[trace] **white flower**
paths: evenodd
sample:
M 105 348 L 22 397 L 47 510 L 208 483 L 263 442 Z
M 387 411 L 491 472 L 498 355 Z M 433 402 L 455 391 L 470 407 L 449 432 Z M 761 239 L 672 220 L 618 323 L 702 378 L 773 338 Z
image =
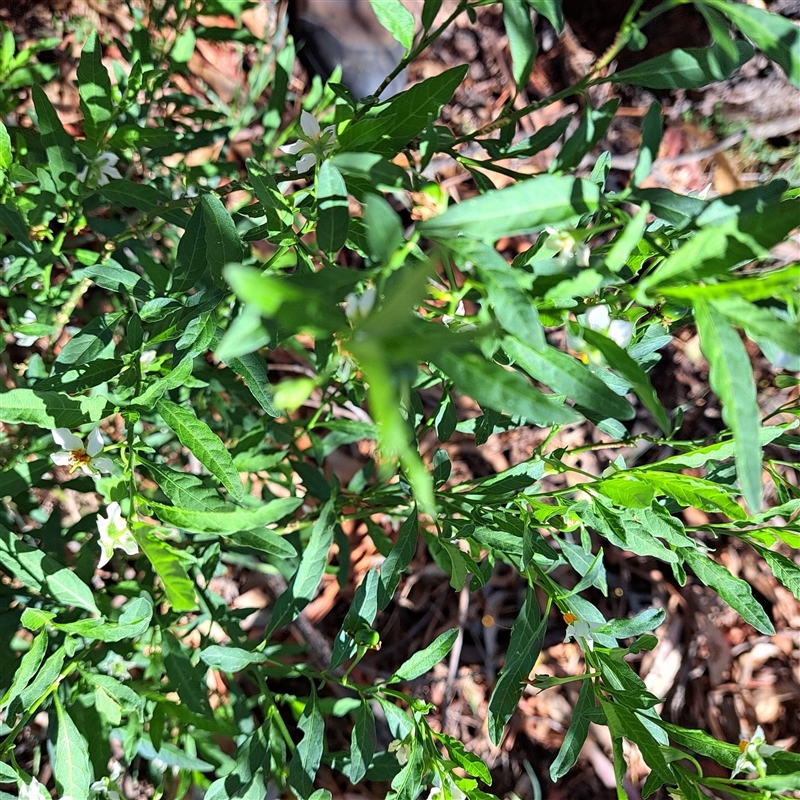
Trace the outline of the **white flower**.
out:
M 633 334 L 633 324 L 627 320 L 619 319 L 611 320 L 608 306 L 601 304 L 590 306 L 584 314 L 584 325 L 590 329 L 599 332 L 604 333 L 621 348 L 625 348 L 631 341 Z
M 410 754 L 411 748 L 409 743 L 396 739 L 388 745 L 388 752 L 394 752 L 396 756 L 397 761 L 400 766 L 404 766 L 408 761 Z
M 375 300 L 377 295 L 377 291 L 374 285 L 370 285 L 364 290 L 363 294 L 359 297 L 354 293 L 350 293 L 346 296 L 344 304 L 344 310 L 348 319 L 353 320 L 366 317 L 374 306 Z
M 99 542 L 102 553 L 97 567 L 103 567 L 112 557 L 115 548 L 119 548 L 129 555 L 134 555 L 138 553 L 138 546 L 122 513 L 120 505 L 116 501 L 107 505 L 107 518 L 99 517 L 97 521 L 99 536 Z
M 29 335 L 16 331 L 12 334 L 20 347 L 30 347 L 38 340 L 39 336 L 33 335 Z M 32 324 L 37 322 L 37 318 L 35 313 L 28 308 L 23 315 L 20 321 L 22 325 Z
M 65 449 L 50 456 L 53 461 L 57 466 L 69 466 L 72 473 L 79 468 L 87 475 L 91 475 L 97 472 L 106 473 L 112 473 L 113 463 L 110 459 L 103 457 L 96 457 L 103 449 L 104 445 L 99 429 L 95 428 L 89 435 L 85 447 L 81 439 L 65 428 L 59 428 L 51 432 L 55 443 Z
M 18 796 L 19 800 L 51 800 L 50 794 L 43 785 L 33 778 L 30 784 L 20 784 Z M 68 795 L 60 799 L 63 800 L 73 800 Z
M 740 755 L 737 759 L 731 779 L 741 772 L 746 773 L 756 772 L 761 777 L 767 777 L 765 757 L 781 750 L 781 748 L 766 744 L 765 736 L 762 727 L 758 725 L 750 740 L 742 740 L 739 745 Z
M 98 668 L 104 673 L 110 676 L 123 680 L 127 680 L 132 677 L 128 669 L 135 666 L 135 662 L 126 660 L 119 654 L 113 651 L 109 651 L 103 660 L 98 664 Z
M 558 255 L 557 259 L 560 266 L 565 267 L 573 256 L 576 264 L 581 267 L 588 267 L 591 252 L 588 246 L 585 242 L 577 240 L 573 232 L 569 231 L 560 231 L 548 226 L 545 230 L 553 240 L 553 247 L 558 251 Z
M 109 152 L 101 153 L 77 174 L 77 179 L 82 182 L 85 182 L 94 186 L 102 186 L 108 183 L 112 179 L 120 179 L 122 176 L 116 166 L 119 160 L 117 155 Z
M 562 616 L 564 620 L 567 624 L 567 629 L 564 643 L 573 638 L 576 641 L 583 652 L 592 651 L 594 645 L 593 632 L 603 624 L 580 619 L 569 611 Z
M 318 158 L 324 158 L 332 149 L 336 139 L 336 131 L 333 125 L 321 130 L 318 121 L 306 111 L 301 112 L 301 127 L 303 134 L 298 141 L 279 147 L 283 152 L 294 155 L 302 154 L 296 164 L 297 173 L 303 173 L 311 169 L 316 165 Z

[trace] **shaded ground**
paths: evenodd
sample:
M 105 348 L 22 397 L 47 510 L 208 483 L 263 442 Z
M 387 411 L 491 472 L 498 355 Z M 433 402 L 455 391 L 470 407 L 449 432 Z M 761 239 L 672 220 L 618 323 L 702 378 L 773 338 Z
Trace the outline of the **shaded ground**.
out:
M 770 742 L 797 751 L 800 738 L 800 605 L 750 550 L 728 539 L 709 543 L 733 573 L 748 580 L 773 621 L 778 634 L 766 638 L 749 627 L 711 591 L 691 580 L 683 588 L 653 560 L 611 550 L 606 559 L 612 585 L 609 598 L 590 597 L 604 613 L 621 617 L 657 603 L 670 610 L 655 651 L 642 656 L 638 671 L 652 692 L 665 699 L 663 717 L 734 743 L 743 731 L 762 725 Z M 440 709 L 432 724 L 461 739 L 491 766 L 497 796 L 578 800 L 614 797 L 609 740 L 605 730 L 593 726 L 576 770 L 553 787 L 546 774 L 569 724 L 574 692 L 570 687 L 526 693 L 500 748 L 490 744 L 485 726 L 488 699 L 524 592 L 519 576 L 499 568 L 481 591 L 455 593 L 422 546 L 394 601 L 377 621 L 384 647 L 361 662 L 353 677 L 365 683 L 386 674 L 444 630 L 457 624 L 464 630 L 463 645 L 415 690 Z M 800 128 L 797 97 L 779 74 L 757 59 L 741 75 L 704 93 L 658 95 L 667 110 L 667 132 L 648 184 L 684 192 L 728 192 L 780 173 L 797 185 L 800 169 L 796 161 Z M 409 69 L 411 80 L 421 80 L 457 63 L 470 63 L 469 73 L 442 118 L 457 134 L 474 130 L 496 118 L 512 91 L 510 58 L 498 8 L 482 8 L 474 25 L 464 17 Z M 68 0 L 49 6 L 2 0 L 0 12 L 22 36 L 35 37 L 66 30 L 62 43 L 44 56 L 59 66 L 62 78 L 46 88 L 65 124 L 75 126 L 80 119 L 73 75 L 84 32 L 95 25 L 111 39 L 131 27 L 125 4 L 111 0 Z M 664 349 L 652 376 L 666 407 L 684 407 L 682 438 L 704 438 L 722 429 L 718 403 L 708 392 L 707 370 L 691 330 Z M 281 635 L 308 645 L 311 658 L 324 661 L 358 582 L 381 557 L 364 524 L 345 525 L 351 548 L 350 585 L 342 593 L 334 576 L 325 576 L 319 593 L 299 622 Z M 581 74 L 593 56 L 583 45 L 605 49 L 605 31 L 592 42 L 592 20 L 581 18 L 580 4 L 573 4 L 573 31 L 558 39 L 544 22 L 539 24 L 540 54 L 531 80 L 517 100 L 517 108 L 558 91 Z M 184 80 L 185 88 L 206 102 L 211 95 L 231 100 L 261 55 L 257 48 L 200 39 Z M 456 482 L 492 474 L 527 459 L 544 436 L 540 430 L 522 429 L 493 436 L 480 448 L 469 437 L 456 435 L 447 445 Z M 253 610 L 243 625 L 255 638 L 260 635 L 281 580 L 253 571 L 232 568 L 210 586 L 235 607 Z M 620 113 L 598 151 L 611 150 L 614 179 L 624 186 L 637 143 L 640 120 L 653 96 L 645 91 L 622 94 Z M 598 475 L 620 451 L 604 448 L 604 435 L 588 425 L 565 428 L 556 443 L 567 448 L 596 445 L 574 457 L 576 467 Z M 562 643 L 563 623 L 554 616 L 536 672 L 564 677 L 581 671 L 577 645 Z M 472 177 L 453 161 L 442 157 L 429 171 L 456 200 L 476 193 Z M 798 395 L 797 389 L 777 390 L 768 363 L 752 351 L 764 413 Z M 244 15 L 244 26 L 264 40 L 281 29 L 283 10 L 270 3 Z M 354 444 L 333 453 L 325 467 L 347 480 L 369 453 Z M 559 102 L 522 120 L 521 129 L 526 135 L 579 108 Z M 244 160 L 260 137 L 256 125 L 238 133 L 229 158 Z M 364 797 L 343 784 L 341 776 L 322 772 L 319 785 L 348 800 Z M 523 173 L 544 170 L 555 152 L 550 150 L 512 166 Z M 642 444 L 635 456 L 645 462 L 664 456 L 658 447 Z M 698 527 L 710 520 L 702 511 L 686 511 L 685 524 Z M 298 66 L 289 87 L 300 97 L 307 78 Z M 631 776 L 637 784 L 645 773 L 641 760 L 631 753 Z M 799 18 L 798 4 L 775 2 L 773 8 Z M 775 463 L 796 487 L 800 481 L 795 468 Z M 796 240 L 779 254 L 788 260 L 800 256 Z M 460 412 L 465 419 L 478 413 L 470 401 L 462 401 Z M 613 89 L 603 86 L 591 100 L 596 104 L 609 98 Z M 649 433 L 649 419 L 642 414 L 633 430 Z M 772 452 L 775 462 L 793 463 L 790 452 Z M 433 439 L 422 441 L 423 451 L 429 457 L 439 444 Z M 510 255 L 526 243 L 511 240 L 503 244 Z M 209 146 L 196 158 L 215 158 L 219 151 Z M 369 797 L 385 797 L 386 786 L 374 786 Z M 373 519 L 390 535 L 391 520 Z M 751 138 L 741 136 L 741 124 L 746 122 Z M 137 787 L 138 796 L 149 796 L 148 786 Z M 669 27 L 662 32 L 667 40 L 677 32 Z M 276 362 L 296 356 L 276 354 Z

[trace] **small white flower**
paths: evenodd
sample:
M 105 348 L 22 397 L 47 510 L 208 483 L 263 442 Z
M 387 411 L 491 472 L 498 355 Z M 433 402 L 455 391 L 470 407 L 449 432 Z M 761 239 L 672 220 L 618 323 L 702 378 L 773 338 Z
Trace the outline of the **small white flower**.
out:
M 370 285 L 364 291 L 360 297 L 354 293 L 350 293 L 346 296 L 344 304 L 344 310 L 348 319 L 353 320 L 360 319 L 366 317 L 373 307 L 377 296 L 377 291 L 374 285 Z
M 625 348 L 632 340 L 634 325 L 627 320 L 619 319 L 611 320 L 608 306 L 600 304 L 591 306 L 587 309 L 584 315 L 584 325 L 590 329 L 599 332 L 604 333 L 621 348 Z
M 109 651 L 104 659 L 98 664 L 98 668 L 104 673 L 110 676 L 123 680 L 127 680 L 131 678 L 129 669 L 135 666 L 135 662 L 126 660 L 119 654 L 113 651 Z
M 588 266 L 591 253 L 590 249 L 586 243 L 577 239 L 573 232 L 567 230 L 561 231 L 548 226 L 545 230 L 553 240 L 552 246 L 558 251 L 557 259 L 560 266 L 565 267 L 573 257 L 576 264 L 581 267 Z
M 70 473 L 80 468 L 87 476 L 97 473 L 112 473 L 113 463 L 110 458 L 96 457 L 105 448 L 99 429 L 95 428 L 87 438 L 85 447 L 81 439 L 65 428 L 59 428 L 51 432 L 55 443 L 65 449 L 50 456 L 55 465 L 70 467 Z
M 400 766 L 404 766 L 408 761 L 410 754 L 411 748 L 409 743 L 396 739 L 389 743 L 388 752 L 394 752 L 396 756 L 397 761 Z
M 51 800 L 50 794 L 44 786 L 34 778 L 29 785 L 21 784 L 19 788 L 18 800 Z M 68 795 L 60 799 L 63 800 L 73 800 Z
M 564 620 L 567 624 L 567 629 L 564 643 L 573 638 L 576 641 L 583 652 L 592 651 L 594 646 L 593 632 L 603 624 L 580 619 L 569 611 L 563 615 Z
M 39 336 L 33 335 L 29 335 L 16 331 L 12 334 L 20 347 L 30 347 L 38 340 Z M 28 308 L 23 315 L 20 321 L 20 325 L 26 325 L 36 323 L 37 319 L 36 314 Z
M 105 185 L 112 179 L 120 179 L 122 175 L 116 167 L 119 161 L 118 156 L 113 153 L 107 152 L 100 154 L 93 160 L 88 163 L 76 176 L 78 180 L 97 187 Z
M 318 122 L 309 112 L 301 111 L 301 127 L 303 134 L 298 141 L 279 147 L 283 152 L 294 155 L 302 154 L 296 164 L 297 173 L 303 173 L 313 168 L 316 164 L 318 159 L 324 158 L 334 146 L 336 138 L 336 129 L 333 125 L 321 130 Z
M 112 557 L 114 549 L 119 548 L 129 555 L 134 555 L 138 553 L 138 546 L 134 537 L 128 526 L 127 522 L 123 516 L 120 505 L 116 501 L 107 505 L 107 518 L 99 517 L 97 521 L 99 536 L 99 543 L 102 551 L 100 560 L 98 562 L 98 567 L 104 566 Z
M 740 755 L 737 759 L 731 779 L 741 772 L 747 774 L 755 772 L 762 778 L 767 776 L 765 757 L 781 750 L 781 748 L 766 744 L 765 736 L 762 728 L 759 724 L 749 740 L 742 740 L 739 745 Z

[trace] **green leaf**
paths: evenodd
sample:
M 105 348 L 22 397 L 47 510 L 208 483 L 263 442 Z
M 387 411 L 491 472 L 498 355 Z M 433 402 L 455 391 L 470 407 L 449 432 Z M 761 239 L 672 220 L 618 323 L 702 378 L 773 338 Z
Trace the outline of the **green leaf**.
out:
M 44 628 L 33 640 L 28 650 L 19 661 L 11 684 L 3 696 L 0 705 L 0 709 L 4 710 L 17 698 L 28 685 L 39 669 L 45 657 L 48 643 L 48 632 Z
M 716 0 L 709 0 L 710 4 L 717 8 L 726 16 L 769 58 L 779 64 L 795 87 L 800 89 L 800 31 L 794 23 L 785 17 L 747 4 L 733 4 Z
M 729 491 L 711 481 L 679 473 L 662 472 L 655 469 L 637 470 L 635 478 L 645 481 L 655 489 L 658 494 L 664 494 L 672 498 L 682 505 L 696 508 L 713 513 L 724 513 L 732 519 L 739 520 L 746 519 L 748 515 L 735 501 Z
M 550 767 L 549 772 L 552 781 L 556 782 L 570 771 L 576 763 L 587 736 L 591 720 L 590 712 L 595 709 L 595 698 L 593 685 L 589 679 L 582 682 L 578 699 L 574 708 L 570 725 L 557 755 Z
M 370 569 L 356 590 L 355 596 L 334 642 L 331 659 L 331 669 L 335 669 L 356 653 L 356 648 L 353 637 L 354 631 L 367 629 L 372 625 L 378 610 L 378 570 Z
M 278 534 L 267 528 L 254 528 L 233 533 L 228 536 L 236 544 L 271 554 L 283 559 L 292 559 L 297 555 L 293 546 Z
M 648 378 L 641 368 L 630 356 L 626 351 L 605 335 L 590 329 L 584 329 L 583 336 L 587 343 L 601 352 L 608 365 L 631 385 L 633 390 L 652 415 L 663 432 L 668 433 L 671 428 L 669 419 Z
M 598 109 L 587 108 L 582 116 L 578 128 L 567 140 L 550 168 L 550 172 L 566 172 L 577 168 L 584 156 L 591 152 L 607 131 L 613 119 L 619 102 L 616 98 L 609 101 Z M 604 179 L 597 182 L 603 184 Z
M 89 800 L 89 787 L 94 780 L 94 776 L 87 743 L 70 716 L 63 707 L 56 693 L 53 697 L 56 713 L 55 717 L 56 725 L 52 737 L 54 756 L 52 764 L 55 781 L 60 794 L 70 796 L 75 800 Z
M 657 156 L 662 137 L 662 106 L 657 102 L 653 102 L 649 107 L 642 124 L 641 144 L 638 159 L 631 177 L 631 186 L 637 186 L 650 174 L 653 163 Z
M 244 497 L 244 490 L 230 454 L 225 446 L 205 422 L 199 419 L 191 409 L 182 407 L 170 400 L 162 399 L 157 402 L 156 407 L 163 420 L 175 433 L 182 444 L 223 484 L 234 499 L 241 501 Z
M 372 8 L 381 25 L 389 31 L 393 37 L 397 41 L 409 52 L 413 46 L 415 21 L 413 16 L 399 0 L 370 0 Z
M 84 45 L 77 70 L 78 88 L 80 99 L 80 105 L 84 118 L 83 126 L 87 139 L 98 145 L 108 130 L 113 114 L 111 82 L 107 71 L 102 62 L 102 50 L 96 29 L 91 32 Z
M 544 334 L 533 299 L 521 288 L 519 274 L 493 247 L 471 240 L 461 238 L 449 243 L 449 247 L 459 260 L 459 265 L 466 269 L 466 261 L 473 264 L 485 282 L 488 299 L 498 321 L 508 333 L 514 335 L 536 349 L 542 349 L 546 344 Z
M 396 251 L 401 247 L 404 241 L 402 226 L 396 213 L 385 199 L 379 195 L 371 194 L 366 201 L 364 215 L 366 227 L 367 240 L 371 257 L 380 264 L 387 265 Z
M 278 417 L 281 413 L 273 406 L 273 394 L 266 367 L 261 357 L 253 353 L 249 353 L 233 358 L 229 358 L 226 363 L 243 381 L 253 396 L 268 415 L 272 417 Z
M 647 223 L 647 219 L 650 208 L 648 201 L 643 201 L 641 206 L 633 218 L 629 220 L 624 229 L 613 241 L 611 248 L 605 257 L 605 263 L 608 269 L 618 274 L 626 264 L 629 257 L 637 248 L 642 239 Z
M 688 89 L 699 88 L 713 82 L 723 80 L 751 58 L 754 50 L 746 41 L 736 41 L 738 57 L 734 60 L 721 48 L 716 45 L 704 48 L 678 49 L 673 50 L 616 73 L 605 80 L 615 83 L 623 83 L 657 89 Z
M 64 645 L 47 658 L 34 679 L 20 694 L 20 702 L 24 711 L 31 711 L 37 706 L 43 698 L 51 693 L 57 685 L 66 655 Z
M 273 177 L 266 169 L 253 159 L 248 159 L 246 163 L 248 176 L 266 217 L 268 229 L 271 234 L 279 234 L 292 226 L 294 219 L 292 211 Z
M 251 664 L 263 663 L 268 658 L 261 652 L 255 652 L 231 646 L 210 645 L 201 651 L 200 658 L 210 668 L 229 673 L 233 673 L 241 671 Z
M 72 398 L 60 393 L 27 389 L 13 389 L 0 394 L 0 420 L 9 423 L 26 423 L 50 430 L 62 427 L 73 429 L 90 422 L 96 423 L 104 416 L 107 400 L 100 396 Z
M 400 581 L 402 574 L 408 567 L 416 551 L 418 538 L 418 520 L 415 506 L 400 528 L 396 541 L 389 554 L 380 566 L 380 583 L 377 595 L 377 608 L 382 609 L 386 608 L 391 600 Z
M 46 151 L 49 170 L 56 186 L 57 191 L 61 192 L 75 178 L 77 171 L 74 150 L 74 140 L 66 132 L 53 106 L 44 91 L 38 83 L 33 83 L 32 88 L 32 95 L 42 138 L 42 143 Z
M 665 620 L 666 613 L 663 608 L 649 608 L 629 619 L 615 619 L 600 627 L 600 632 L 609 634 L 617 639 L 634 637 L 657 628 Z
M 83 609 L 91 613 L 100 614 L 91 589 L 73 572 L 38 548 L 27 544 L 0 524 L 0 560 L 5 569 L 9 571 L 25 585 L 50 597 L 62 605 Z
M 201 479 L 193 475 L 148 462 L 141 462 L 158 484 L 160 489 L 172 502 L 176 506 L 193 511 L 202 511 L 209 512 L 221 510 L 225 512 L 229 509 L 228 505 L 215 489 L 206 486 Z
M 562 0 L 526 0 L 536 12 L 547 18 L 559 35 L 563 31 L 564 25 L 564 20 L 562 8 Z
M 781 554 L 751 542 L 751 546 L 763 557 L 769 566 L 776 578 L 793 594 L 796 599 L 800 600 L 800 568 L 792 560 Z
M 131 404 L 148 409 L 153 408 L 158 400 L 162 397 L 165 392 L 183 386 L 191 375 L 193 370 L 193 358 L 185 357 L 167 375 L 150 381 L 143 393 L 131 399 Z
M 173 688 L 177 690 L 181 701 L 192 711 L 196 714 L 206 716 L 211 714 L 208 699 L 205 677 L 206 670 L 200 665 L 194 666 L 189 658 L 188 653 L 181 643 L 172 633 L 164 631 L 161 638 L 162 656 L 168 679 Z M 163 750 L 166 745 L 161 745 Z
M 203 533 L 235 534 L 279 521 L 297 508 L 303 502 L 301 497 L 288 497 L 273 500 L 260 507 L 227 511 L 195 511 L 148 501 L 148 504 L 156 515 L 164 522 L 190 532 Z
M 494 745 L 498 745 L 502 737 L 504 727 L 517 707 L 527 679 L 540 653 L 546 627 L 546 619 L 542 618 L 535 592 L 529 585 L 527 590 L 524 604 L 512 629 L 505 664 L 501 672 L 489 702 L 489 713 L 488 722 L 490 739 Z
M 425 768 L 425 750 L 417 736 L 412 736 L 411 741 L 411 747 L 407 762 L 391 782 L 392 794 L 388 795 L 387 800 L 417 800 L 422 789 L 422 779 Z
M 596 210 L 599 202 L 599 186 L 587 180 L 563 176 L 541 175 L 498 190 L 493 190 L 450 207 L 442 214 L 418 225 L 417 230 L 424 236 L 439 240 L 446 244 L 449 239 L 462 235 L 491 243 L 502 237 L 537 231 L 549 225 L 575 223 L 583 214 Z
M 660 746 L 651 732 L 636 713 L 617 703 L 612 703 L 600 698 L 600 702 L 613 738 L 617 739 L 624 737 L 639 747 L 646 764 L 650 767 L 652 778 L 656 783 L 656 788 L 666 784 L 672 785 L 674 781 L 673 775 L 667 763 Z
M 202 206 L 197 204 L 185 227 L 183 234 L 179 239 L 171 287 L 173 293 L 180 293 L 202 285 L 209 270 L 209 261 L 207 254 L 205 214 Z
M 509 337 L 504 339 L 502 345 L 507 354 L 535 379 L 550 387 L 555 392 L 566 396 L 582 407 L 594 411 L 600 418 L 631 419 L 636 414 L 630 404 L 622 397 L 614 392 L 598 377 L 589 371 L 587 367 L 571 356 L 551 346 L 547 346 L 540 351 Z
M 288 587 L 276 600 L 267 630 L 266 637 L 276 629 L 294 620 L 315 596 L 325 570 L 329 551 L 333 541 L 336 512 L 335 497 L 331 497 L 321 509 L 301 558 L 297 571 L 289 583 Z
M 340 151 L 367 151 L 392 158 L 437 117 L 443 104 L 449 100 L 463 79 L 469 67 L 465 64 L 450 69 L 412 86 L 394 97 L 388 103 L 378 106 L 373 112 L 344 130 L 339 139 Z
M 318 218 L 317 231 L 317 243 L 320 249 L 329 254 L 337 252 L 344 244 L 347 238 L 349 219 L 349 209 L 346 186 L 340 172 L 329 159 L 322 163 L 318 171 L 316 181 L 317 209 Z
M 533 28 L 530 9 L 526 3 L 515 0 L 504 0 L 503 5 L 503 19 L 507 34 L 512 62 L 512 70 L 515 83 L 518 88 L 523 88 L 529 77 L 537 54 L 536 39 Z
M 13 159 L 10 136 L 9 135 L 5 125 L 0 120 L 0 169 L 4 170 L 8 170 L 11 166 Z
M 213 275 L 217 276 L 221 275 L 222 269 L 227 264 L 240 262 L 244 257 L 247 249 L 238 234 L 232 218 L 220 199 L 214 195 L 206 194 L 201 196 L 199 205 L 202 210 L 205 229 L 204 233 L 208 263 Z
M 120 312 L 100 316 L 92 320 L 77 334 L 65 344 L 56 358 L 55 363 L 56 372 L 63 372 L 64 366 L 74 366 L 83 365 L 96 359 L 112 356 L 114 347 L 113 338 L 116 327 L 123 316 Z
M 700 346 L 709 363 L 709 382 L 712 389 L 721 400 L 723 419 L 734 435 L 737 474 L 743 495 L 750 508 L 756 512 L 760 510 L 762 499 L 761 466 L 761 449 L 758 438 L 761 422 L 756 395 L 756 389 L 750 359 L 738 334 L 721 313 L 701 298 L 696 298 L 694 305 L 695 318 L 700 338 Z
M 360 188 L 369 193 L 384 190 L 388 191 L 404 188 L 410 189 L 411 186 L 408 175 L 401 167 L 387 160 L 376 153 L 362 152 L 357 153 L 349 152 L 340 152 L 330 160 L 345 178 L 350 191 L 358 197 Z
M 20 775 L 10 766 L 0 761 L 0 782 L 4 782 L 17 783 L 20 777 Z
M 477 756 L 466 750 L 464 744 L 456 739 L 444 733 L 436 733 L 436 738 L 440 740 L 447 749 L 450 760 L 462 768 L 469 774 L 479 779 L 488 785 L 492 785 L 492 777 L 485 763 Z
M 566 424 L 581 419 L 576 413 L 552 397 L 543 393 L 532 385 L 519 373 L 510 371 L 476 353 L 457 354 L 445 353 L 435 359 L 436 365 L 451 378 L 462 392 L 470 396 L 483 406 L 523 417 L 531 424 L 542 425 Z
M 363 698 L 356 713 L 351 736 L 350 759 L 348 776 L 352 784 L 358 784 L 364 777 L 374 754 L 376 741 L 375 719 L 367 701 Z
M 195 595 L 194 584 L 188 575 L 177 550 L 151 533 L 137 533 L 135 537 L 140 548 L 149 561 L 164 586 L 169 603 L 176 612 L 195 611 L 198 607 Z
M 115 642 L 140 636 L 149 626 L 153 612 L 153 603 L 147 594 L 127 601 L 117 623 L 104 619 L 85 619 L 70 623 L 59 623 L 53 625 L 59 630 L 99 641 Z
M 430 644 L 422 650 L 415 653 L 397 669 L 389 680 L 390 682 L 405 681 L 411 681 L 425 674 L 437 664 L 450 652 L 459 632 L 458 628 L 451 628 L 441 634 Z
M 293 757 L 289 764 L 289 784 L 295 790 L 299 797 L 308 797 L 313 791 L 313 782 L 321 761 L 324 745 L 324 720 L 319 708 L 316 692 L 312 684 L 312 693 L 298 722 L 298 727 L 306 734 L 297 746 Z
M 144 212 L 154 211 L 159 205 L 171 201 L 170 195 L 158 190 L 155 186 L 126 179 L 113 179 L 106 184 L 99 188 L 97 192 L 110 201 L 125 206 L 134 208 Z M 188 221 L 186 213 L 181 209 L 164 210 L 161 216 L 166 220 L 180 227 L 185 227 Z
M 688 548 L 682 548 L 680 552 L 699 580 L 713 589 L 750 624 L 763 634 L 774 634 L 774 628 L 762 606 L 754 599 L 750 585 L 744 580 L 734 577 L 728 569 L 718 564 L 708 556 Z
M 800 356 L 800 337 L 797 324 L 788 322 L 768 308 L 756 305 L 730 293 L 728 296 L 715 298 L 710 301 L 715 308 L 722 312 L 731 324 L 743 329 L 748 337 L 759 343 L 767 340 L 786 353 Z

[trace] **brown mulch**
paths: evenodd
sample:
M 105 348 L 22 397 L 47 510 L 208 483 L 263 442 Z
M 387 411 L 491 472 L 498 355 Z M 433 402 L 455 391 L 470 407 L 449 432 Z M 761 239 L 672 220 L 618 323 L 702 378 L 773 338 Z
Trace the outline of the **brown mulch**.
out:
M 383 644 L 357 667 L 352 678 L 368 683 L 388 673 L 447 628 L 460 624 L 464 633 L 459 659 L 439 664 L 429 680 L 416 682 L 414 691 L 437 706 L 431 724 L 459 738 L 491 767 L 496 795 L 530 800 L 541 795 L 550 800 L 598 800 L 615 797 L 607 730 L 593 726 L 576 769 L 554 786 L 546 773 L 568 728 L 575 691 L 571 685 L 542 692 L 527 690 L 499 748 L 490 744 L 485 724 L 488 701 L 523 594 L 522 580 L 509 569 L 499 567 L 481 590 L 452 592 L 445 577 L 421 545 L 392 605 L 376 620 Z M 700 728 L 731 743 L 760 723 L 770 742 L 797 751 L 800 740 L 800 605 L 752 553 L 733 538 L 717 542 L 716 556 L 737 575 L 748 579 L 775 624 L 776 636 L 766 637 L 749 627 L 711 591 L 691 579 L 681 588 L 658 561 L 607 551 L 610 596 L 591 598 L 606 615 L 624 616 L 656 604 L 670 610 L 655 651 L 641 656 L 637 669 L 650 690 L 664 699 L 663 716 L 684 726 Z M 757 62 L 731 81 L 704 93 L 659 94 L 667 116 L 663 145 L 648 184 L 684 193 L 706 189 L 721 193 L 757 184 L 765 170 L 764 155 L 778 155 L 781 169 L 800 142 L 800 118 L 787 116 L 786 86 L 778 73 Z M 455 64 L 470 63 L 468 75 L 442 116 L 457 136 L 477 129 L 496 118 L 509 101 L 515 109 L 564 89 L 608 45 L 606 28 L 599 30 L 585 10 L 596 4 L 566 3 L 573 27 L 560 39 L 543 23 L 539 24 L 540 55 L 528 85 L 515 98 L 507 43 L 498 7 L 479 8 L 476 24 L 463 17 L 408 70 L 412 81 L 428 78 Z M 44 4 L 29 0 L 0 0 L 0 15 L 23 39 L 68 30 L 61 45 L 48 56 L 61 66 L 62 78 L 45 88 L 67 127 L 80 119 L 73 79 L 81 44 L 73 20 L 101 29 L 108 39 L 123 36 L 130 23 L 124 3 L 113 0 L 62 0 Z M 708 391 L 707 369 L 692 331 L 686 330 L 665 350 L 652 375 L 665 406 L 685 408 L 681 436 L 704 439 L 722 428 L 718 402 Z M 342 592 L 334 575 L 327 575 L 302 620 L 280 635 L 308 645 L 312 658 L 322 663 L 359 582 L 381 558 L 363 523 L 345 525 L 351 551 L 348 585 Z M 477 448 L 470 437 L 456 435 L 446 446 L 457 482 L 492 474 L 524 461 L 543 440 L 542 431 L 526 428 L 496 435 Z M 181 88 L 203 98 L 210 87 L 220 98 L 231 97 L 260 55 L 254 47 L 200 41 Z M 232 568 L 211 585 L 234 607 L 252 610 L 242 626 L 257 639 L 279 586 L 261 573 Z M 624 158 L 636 149 L 641 118 L 654 94 L 625 91 L 619 115 L 597 153 L 607 148 L 617 160 L 616 178 L 624 185 L 627 173 Z M 619 453 L 595 427 L 584 425 L 564 428 L 553 445 L 561 447 L 597 446 L 574 457 L 574 466 L 598 476 Z M 704 120 L 720 102 L 731 120 L 756 120 L 766 141 L 761 152 L 739 147 L 714 153 L 721 136 Z M 582 672 L 578 646 L 562 642 L 564 624 L 554 616 L 535 672 L 562 677 Z M 452 160 L 442 159 L 432 173 L 457 200 L 476 192 L 471 176 Z M 752 354 L 765 412 L 797 395 L 797 390 L 777 390 L 768 364 L 754 349 Z M 573 100 L 551 104 L 521 120 L 523 136 L 580 109 Z M 369 455 L 354 444 L 331 455 L 325 467 L 347 480 Z M 357 794 L 336 775 L 322 771 L 319 785 L 348 800 L 385 797 L 386 786 L 372 786 Z M 281 10 L 266 4 L 242 20 L 254 34 L 268 38 L 278 27 Z M 646 768 L 631 747 L 629 796 L 635 798 Z M 257 128 L 242 133 L 230 158 L 243 158 L 261 133 Z M 554 148 L 513 167 L 530 173 L 547 168 Z M 666 26 L 652 46 L 670 48 L 687 27 Z M 700 526 L 710 520 L 699 510 L 684 513 L 686 525 Z M 307 78 L 298 66 L 289 87 L 300 95 Z M 661 457 L 660 450 L 643 448 L 635 454 L 643 462 Z M 376 516 L 373 521 L 391 536 L 397 521 Z M 477 408 L 465 399 L 459 408 L 462 417 L 475 416 Z M 645 414 L 635 421 L 635 431 L 652 431 Z M 794 486 L 800 482 L 797 469 L 781 467 Z M 426 438 L 422 448 L 429 457 L 440 444 Z M 612 89 L 606 88 L 592 100 L 601 103 Z M 349 732 L 331 746 L 347 747 Z M 441 14 L 446 14 L 454 0 L 445 0 Z M 776 459 L 791 463 L 786 453 L 775 453 Z

